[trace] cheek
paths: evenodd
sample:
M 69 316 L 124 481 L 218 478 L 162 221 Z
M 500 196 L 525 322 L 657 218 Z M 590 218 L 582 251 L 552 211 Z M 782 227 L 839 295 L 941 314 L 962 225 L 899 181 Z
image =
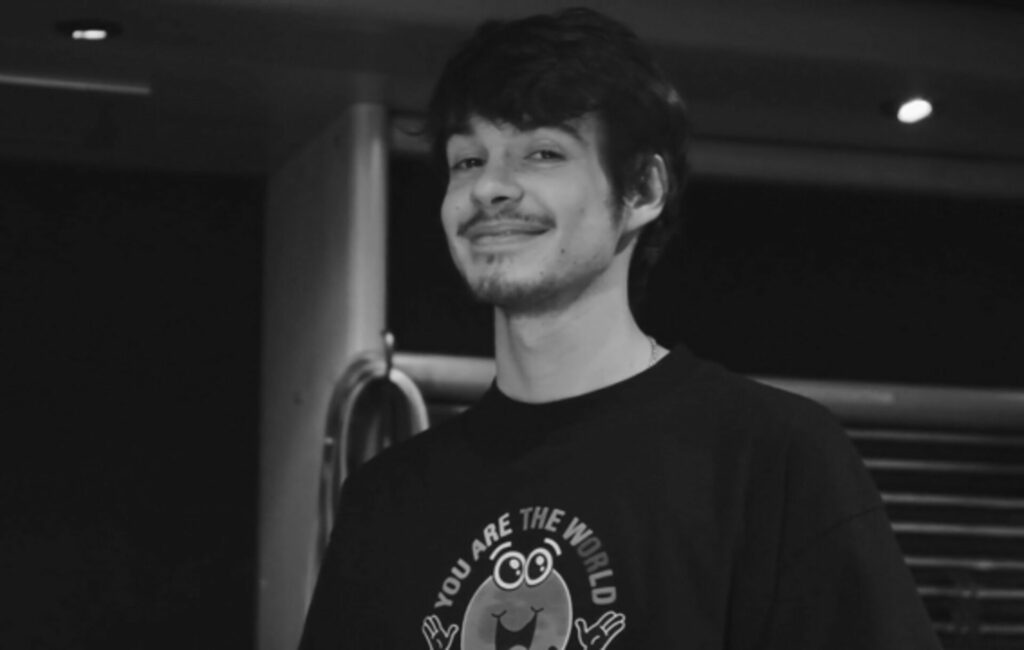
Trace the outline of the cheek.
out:
M 442 203 L 440 214 L 442 226 L 447 236 L 450 238 L 454 237 L 456 231 L 462 214 L 457 201 L 452 197 L 446 196 Z

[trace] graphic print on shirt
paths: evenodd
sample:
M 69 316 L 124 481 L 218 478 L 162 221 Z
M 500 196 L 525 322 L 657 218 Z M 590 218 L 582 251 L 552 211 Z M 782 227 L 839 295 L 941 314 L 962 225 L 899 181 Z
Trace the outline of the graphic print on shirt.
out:
M 625 615 L 610 608 L 618 598 L 610 559 L 599 538 L 581 518 L 569 516 L 560 508 L 533 506 L 504 513 L 483 527 L 479 535 L 468 544 L 468 553 L 459 557 L 440 586 L 431 613 L 423 618 L 421 629 L 430 650 L 606 650 L 626 626 Z M 569 584 L 578 585 L 574 593 Z

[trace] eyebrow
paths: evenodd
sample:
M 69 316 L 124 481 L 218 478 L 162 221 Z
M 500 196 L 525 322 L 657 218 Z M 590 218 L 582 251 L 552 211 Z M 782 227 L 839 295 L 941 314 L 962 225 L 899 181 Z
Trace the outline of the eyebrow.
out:
M 579 132 L 580 130 L 567 121 L 558 125 L 542 126 L 536 128 L 550 128 L 565 132 L 573 138 L 582 142 L 582 138 Z

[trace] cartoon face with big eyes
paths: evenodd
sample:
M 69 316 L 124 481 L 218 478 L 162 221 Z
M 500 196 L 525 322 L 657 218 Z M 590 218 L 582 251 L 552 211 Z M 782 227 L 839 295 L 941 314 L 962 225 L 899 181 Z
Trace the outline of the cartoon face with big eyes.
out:
M 545 545 L 536 548 L 525 554 L 511 549 L 509 541 L 499 545 L 491 555 L 494 563 L 492 574 L 475 592 L 466 610 L 462 625 L 461 650 L 564 650 L 570 637 L 572 626 L 572 605 L 568 588 L 562 577 L 554 567 L 554 558 L 561 554 L 560 546 L 552 540 L 544 539 Z

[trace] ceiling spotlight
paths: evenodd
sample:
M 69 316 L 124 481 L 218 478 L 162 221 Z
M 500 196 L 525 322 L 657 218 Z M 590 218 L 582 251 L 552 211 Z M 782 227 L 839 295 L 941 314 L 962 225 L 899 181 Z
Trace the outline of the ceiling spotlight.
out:
M 89 20 L 69 20 L 56 23 L 56 29 L 61 34 L 76 41 L 97 42 L 104 41 L 119 35 L 122 30 L 120 24 L 111 21 Z
M 73 40 L 83 40 L 94 41 L 105 40 L 109 35 L 106 30 L 99 28 L 93 28 L 91 29 L 81 29 L 73 30 L 71 36 Z
M 896 114 L 897 119 L 902 123 L 907 124 L 911 124 L 919 122 L 925 119 L 931 115 L 933 111 L 933 106 L 928 100 L 918 97 L 906 101 L 899 105 Z

